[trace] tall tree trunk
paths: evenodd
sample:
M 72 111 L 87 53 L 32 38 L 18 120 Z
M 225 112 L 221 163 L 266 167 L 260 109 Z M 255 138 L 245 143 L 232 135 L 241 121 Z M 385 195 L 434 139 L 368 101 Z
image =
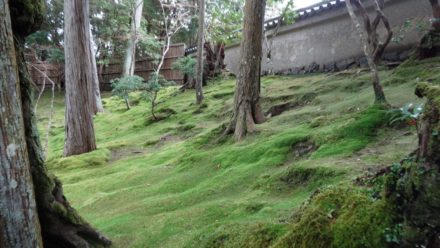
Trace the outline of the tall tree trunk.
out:
M 1 108 L 0 115 L 0 245 L 6 247 L 42 247 L 42 241 L 39 221 L 36 206 L 33 183 L 31 177 L 29 160 L 24 131 L 19 82 L 12 30 L 8 1 L 0 0 L 0 104 Z
M 265 13 L 266 0 L 246 0 L 244 12 L 244 17 L 243 36 L 241 44 L 241 58 L 239 72 L 236 85 L 234 104 L 234 111 L 231 123 L 226 131 L 227 133 L 234 132 L 235 140 L 241 140 L 246 134 L 255 132 L 255 124 L 259 124 L 266 121 L 260 103 L 260 80 L 262 52 L 263 25 Z
M 93 39 L 93 35 L 90 29 L 90 53 L 91 69 L 93 84 L 93 92 L 94 106 L 93 110 L 95 115 L 98 112 L 103 112 L 104 110 L 101 97 L 99 79 L 97 66 L 96 62 L 95 51 L 95 44 Z
M 440 7 L 439 0 L 429 0 L 430 3 L 432 7 L 434 20 L 433 24 L 433 28 L 437 31 L 440 31 Z
M 11 2 L 13 31 L 14 32 L 16 64 L 13 65 L 18 67 L 18 76 L 20 85 L 21 101 L 22 112 L 16 112 L 23 115 L 24 127 L 20 130 L 24 130 L 25 143 L 28 153 L 28 159 L 31 169 L 30 169 L 35 190 L 35 195 L 38 214 L 41 225 L 41 231 L 44 247 L 74 247 L 109 246 L 112 242 L 90 226 L 87 222 L 83 220 L 71 206 L 64 195 L 61 183 L 57 178 L 50 176 L 44 164 L 43 155 L 43 150 L 40 142 L 34 108 L 34 90 L 24 56 L 24 41 L 27 35 L 37 30 L 41 24 L 43 14 L 42 12 L 43 0 L 16 0 Z M 34 245 L 12 246 L 13 247 L 43 247 Z M 22 8 L 25 5 L 33 8 Z M 0 244 L 5 244 L 0 238 Z M 4 226 L 2 222 L 0 229 Z M 4 120 L 3 116 L 0 120 Z M 18 228 L 21 226 L 14 226 Z
M 195 84 L 196 92 L 196 100 L 197 104 L 201 104 L 204 98 L 203 91 L 203 74 L 204 60 L 203 56 L 204 46 L 204 33 L 205 11 L 205 0 L 199 0 L 199 7 L 198 30 L 198 46 L 197 55 L 196 86 Z
M 71 0 L 64 2 L 64 20 L 65 27 L 64 31 L 65 53 L 66 102 L 65 122 L 66 130 L 64 152 L 64 156 L 76 155 L 89 152 L 96 149 L 96 145 L 92 114 L 90 101 L 94 101 L 93 97 L 93 82 L 90 68 L 92 67 L 90 59 L 90 33 L 88 16 L 89 16 L 89 0 Z
M 140 28 L 142 16 L 143 6 L 143 0 L 136 0 L 135 5 L 133 9 L 133 14 L 131 22 L 131 31 L 130 38 L 128 42 L 124 64 L 124 68 L 123 75 L 129 76 L 133 76 L 134 74 L 135 69 L 136 53 L 136 47 L 138 39 L 138 33 Z

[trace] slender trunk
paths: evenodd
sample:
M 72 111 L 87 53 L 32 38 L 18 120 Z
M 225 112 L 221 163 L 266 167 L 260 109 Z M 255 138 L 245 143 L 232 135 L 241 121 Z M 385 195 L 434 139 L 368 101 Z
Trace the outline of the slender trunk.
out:
M 30 165 L 24 130 L 19 82 L 12 30 L 8 1 L 0 1 L 0 52 L 1 56 L 0 67 L 0 105 L 2 110 L 0 112 L 0 245 L 7 247 L 42 247 L 42 240 L 40 226 L 36 206 L 33 183 L 30 172 Z
M 64 20 L 65 27 L 64 32 L 65 36 L 64 40 L 65 44 L 65 56 L 66 102 L 65 122 L 66 130 L 64 152 L 64 156 L 76 155 L 89 152 L 96 149 L 96 145 L 93 122 L 92 113 L 90 109 L 90 101 L 94 101 L 92 88 L 93 83 L 92 76 L 90 72 L 91 65 L 90 44 L 90 31 L 88 18 L 89 14 L 88 4 L 88 0 L 73 0 L 64 2 Z
M 101 97 L 99 79 L 96 61 L 95 52 L 95 44 L 93 38 L 92 32 L 90 29 L 90 54 L 92 81 L 93 80 L 92 86 L 93 97 L 94 101 L 91 101 L 94 103 L 93 114 L 95 114 L 98 112 L 103 112 L 104 110 Z
M 136 51 L 136 47 L 138 40 L 138 33 L 140 28 L 142 16 L 143 4 L 143 0 L 137 0 L 133 9 L 133 14 L 131 22 L 131 32 L 126 51 L 126 55 L 125 58 L 123 75 L 129 76 L 133 76 L 134 74 L 135 69 Z
M 195 85 L 196 91 L 196 100 L 197 104 L 201 104 L 204 98 L 203 91 L 203 67 L 204 62 L 203 58 L 204 36 L 204 31 L 205 9 L 205 0 L 199 0 L 199 7 L 198 30 L 198 45 L 197 56 L 196 87 Z
M 130 110 L 130 105 L 128 97 L 126 97 L 124 98 L 127 110 Z
M 236 84 L 234 104 L 234 111 L 232 120 L 226 132 L 234 132 L 235 140 L 241 140 L 246 134 L 255 132 L 255 125 L 264 122 L 265 118 L 260 105 L 260 79 L 262 51 L 263 26 L 266 0 L 246 0 L 245 7 L 245 12 L 243 32 L 243 37 L 241 45 L 241 57 L 239 73 Z
M 387 102 L 386 99 L 382 86 L 380 83 L 379 72 L 375 63 L 373 62 L 369 62 L 369 65 L 372 76 L 373 86 L 374 91 L 375 95 L 375 104 L 382 104 Z
M 157 117 L 155 115 L 155 104 L 156 106 L 155 102 L 157 98 L 157 92 L 154 92 L 152 101 L 151 102 L 151 113 L 154 120 L 157 120 Z
M 383 6 L 376 0 L 374 2 L 376 9 L 377 15 L 373 23 L 371 23 L 365 8 L 360 0 L 347 0 L 346 3 L 347 10 L 351 18 L 360 37 L 365 57 L 367 58 L 368 63 L 372 76 L 374 95 L 375 93 L 375 104 L 388 104 L 382 87 L 381 85 L 377 67 L 377 61 L 379 61 L 386 47 L 390 41 L 392 36 L 392 32 L 389 24 L 382 11 Z M 387 30 L 387 36 L 384 44 L 378 41 L 377 27 L 381 20 L 382 20 Z M 361 24 L 356 15 L 353 6 L 356 5 L 364 23 L 364 31 L 362 28 Z

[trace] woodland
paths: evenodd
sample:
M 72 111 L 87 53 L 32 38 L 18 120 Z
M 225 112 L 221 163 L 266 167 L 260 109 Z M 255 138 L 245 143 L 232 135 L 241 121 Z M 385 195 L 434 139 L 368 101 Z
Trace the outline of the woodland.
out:
M 401 27 L 394 27 L 389 21 L 386 9 L 390 0 L 370 0 L 320 1 L 342 3 L 361 45 L 364 66 L 339 71 L 293 74 L 278 73 L 273 63 L 273 42 L 285 25 L 293 25 L 299 16 L 294 0 L 0 0 L 0 248 L 174 247 L 217 248 L 317 248 L 440 247 L 440 0 L 420 0 L 430 4 L 430 13 L 424 26 L 410 19 Z M 390 66 L 382 60 L 388 47 L 405 35 L 406 26 L 417 26 L 421 38 L 406 60 Z M 236 75 L 227 69 L 225 50 L 232 44 L 240 44 L 239 67 Z M 103 91 L 103 71 L 115 64 L 120 65 L 120 72 L 110 80 L 111 91 Z M 61 65 L 61 75 L 57 83 L 40 64 Z M 185 55 L 170 58 L 169 53 L 176 44 L 185 44 Z M 150 68 L 146 77 L 137 62 L 141 58 L 148 58 Z M 176 82 L 167 77 L 169 69 L 180 73 L 183 82 Z M 271 69 L 263 72 L 262 61 Z M 265 25 L 267 20 L 273 20 L 273 26 Z M 43 81 L 35 80 L 35 71 Z

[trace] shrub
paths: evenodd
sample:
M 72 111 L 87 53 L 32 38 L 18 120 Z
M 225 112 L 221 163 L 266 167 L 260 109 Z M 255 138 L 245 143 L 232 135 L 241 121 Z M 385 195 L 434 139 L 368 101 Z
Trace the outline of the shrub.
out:
M 178 70 L 185 74 L 189 76 L 194 77 L 196 72 L 196 61 L 194 58 L 187 56 L 179 58 L 176 62 L 173 63 L 172 67 L 174 70 Z
M 112 86 L 113 90 L 112 89 L 112 94 L 124 100 L 126 105 L 128 111 L 130 108 L 130 104 L 129 97 L 130 93 L 137 91 L 140 89 L 143 83 L 143 78 L 142 78 L 138 76 L 125 76 L 121 78 L 117 78 L 111 81 Z

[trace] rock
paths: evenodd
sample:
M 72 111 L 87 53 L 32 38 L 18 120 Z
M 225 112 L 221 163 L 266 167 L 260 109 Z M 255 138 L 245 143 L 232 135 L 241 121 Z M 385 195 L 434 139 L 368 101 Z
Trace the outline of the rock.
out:
M 358 63 L 360 67 L 368 67 L 368 62 L 366 57 L 364 56 L 361 57 L 357 59 L 357 63 Z
M 338 70 L 338 69 L 335 62 L 330 62 L 332 63 L 325 64 L 324 67 L 324 72 L 337 72 Z
M 318 64 L 315 62 L 313 62 L 313 63 L 309 65 L 305 71 L 305 73 L 311 73 L 318 72 L 319 70 L 319 64 Z
M 356 60 L 354 59 L 347 59 L 336 63 L 336 67 L 340 70 L 345 70 L 349 68 L 354 65 L 356 65 Z
M 397 52 L 390 52 L 392 53 L 388 53 L 384 54 L 382 59 L 385 61 L 395 62 L 400 60 L 399 55 L 399 53 Z
M 411 55 L 412 51 L 410 50 L 406 50 L 402 52 L 399 55 L 399 59 L 400 61 L 404 61 L 408 59 Z

